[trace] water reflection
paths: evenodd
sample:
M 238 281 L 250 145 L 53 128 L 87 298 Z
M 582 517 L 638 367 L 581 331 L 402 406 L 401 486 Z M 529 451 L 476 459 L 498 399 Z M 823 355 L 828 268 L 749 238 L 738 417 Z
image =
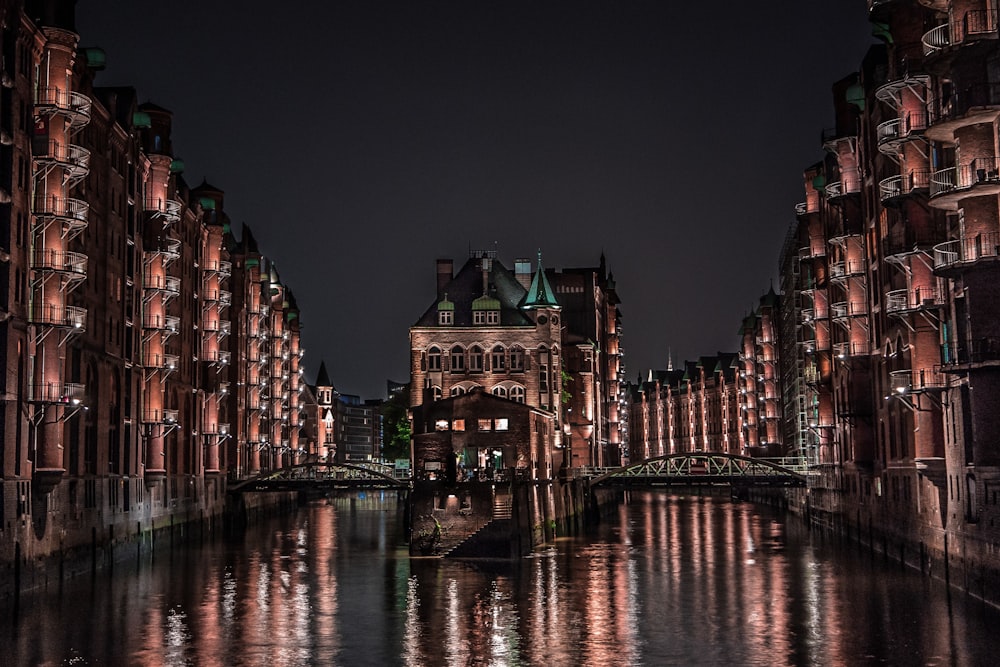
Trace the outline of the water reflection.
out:
M 884 661 L 899 664 L 988 664 L 999 647 L 993 633 L 1000 615 L 961 596 L 949 601 L 942 587 L 852 547 L 827 542 L 767 509 L 716 499 L 682 498 L 640 492 L 629 495 L 617 514 L 587 535 L 561 541 L 521 562 L 450 562 L 409 558 L 400 540 L 401 522 L 393 496 L 371 495 L 310 507 L 294 516 L 254 528 L 242 538 L 177 549 L 142 562 L 115 567 L 114 575 L 70 582 L 58 590 L 24 596 L 17 620 L 4 613 L 0 664 L 285 665 L 690 665 L 694 664 L 821 665 Z

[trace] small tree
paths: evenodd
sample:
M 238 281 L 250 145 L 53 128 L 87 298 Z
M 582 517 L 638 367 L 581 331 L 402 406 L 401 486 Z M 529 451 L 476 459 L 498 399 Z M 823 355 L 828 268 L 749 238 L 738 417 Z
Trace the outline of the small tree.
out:
M 382 451 L 383 458 L 389 461 L 401 458 L 410 458 L 410 447 L 411 429 L 407 413 L 409 402 L 409 387 L 407 386 L 395 392 L 382 405 L 381 412 L 383 419 L 384 437 Z

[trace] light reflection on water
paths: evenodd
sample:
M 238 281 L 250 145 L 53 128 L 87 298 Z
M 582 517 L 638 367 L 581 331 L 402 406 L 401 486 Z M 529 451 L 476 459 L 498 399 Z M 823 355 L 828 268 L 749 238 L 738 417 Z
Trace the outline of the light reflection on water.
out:
M 852 547 L 827 541 L 768 509 L 716 499 L 681 498 L 634 492 L 615 515 L 584 536 L 565 538 L 519 562 L 457 562 L 407 558 L 394 496 L 374 496 L 306 508 L 298 514 L 252 528 L 244 537 L 158 553 L 152 561 L 116 566 L 114 575 L 69 582 L 59 590 L 24 595 L 18 619 L 0 613 L 0 664 L 265 665 L 275 667 L 302 665 L 680 665 L 991 664 L 1000 643 L 994 636 L 1000 614 L 958 594 L 949 599 L 941 585 Z

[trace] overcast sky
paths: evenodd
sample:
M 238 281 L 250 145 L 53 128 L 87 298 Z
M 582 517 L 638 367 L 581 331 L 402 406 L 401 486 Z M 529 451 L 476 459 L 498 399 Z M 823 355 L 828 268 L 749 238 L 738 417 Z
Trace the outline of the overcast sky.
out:
M 408 381 L 408 329 L 435 297 L 435 259 L 450 256 L 460 267 L 471 249 L 497 247 L 506 266 L 541 249 L 547 267 L 596 266 L 603 251 L 617 281 L 624 316 L 626 376 L 631 380 L 651 368 L 665 368 L 669 349 L 675 361 L 736 348 L 739 322 L 776 278 L 779 249 L 802 193 L 802 169 L 821 159 L 820 130 L 832 124 L 832 83 L 855 70 L 872 40 L 864 0 L 776 0 L 771 2 L 587 1 L 437 2 L 433 0 L 271 3 L 186 0 L 163 2 L 80 0 L 76 13 L 82 45 L 104 47 L 109 62 L 99 85 L 133 85 L 141 97 L 174 111 L 174 147 L 192 187 L 205 180 L 226 191 L 226 208 L 237 230 L 246 222 L 301 307 L 307 378 L 312 382 L 323 359 L 339 391 L 383 398 L 386 380 Z

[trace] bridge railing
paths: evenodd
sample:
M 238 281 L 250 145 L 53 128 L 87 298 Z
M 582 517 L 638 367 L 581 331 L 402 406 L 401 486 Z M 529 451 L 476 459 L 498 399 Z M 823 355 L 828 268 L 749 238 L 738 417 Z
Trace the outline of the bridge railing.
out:
M 782 467 L 787 470 L 802 475 L 811 475 L 809 461 L 804 457 L 753 457 L 752 461 L 757 461 Z M 635 462 L 626 466 L 589 466 L 574 468 L 571 472 L 571 476 L 575 478 L 593 478 L 625 469 L 640 462 Z M 692 452 L 682 454 L 694 458 L 703 457 L 707 458 L 717 456 L 724 456 L 723 454 L 707 452 Z

